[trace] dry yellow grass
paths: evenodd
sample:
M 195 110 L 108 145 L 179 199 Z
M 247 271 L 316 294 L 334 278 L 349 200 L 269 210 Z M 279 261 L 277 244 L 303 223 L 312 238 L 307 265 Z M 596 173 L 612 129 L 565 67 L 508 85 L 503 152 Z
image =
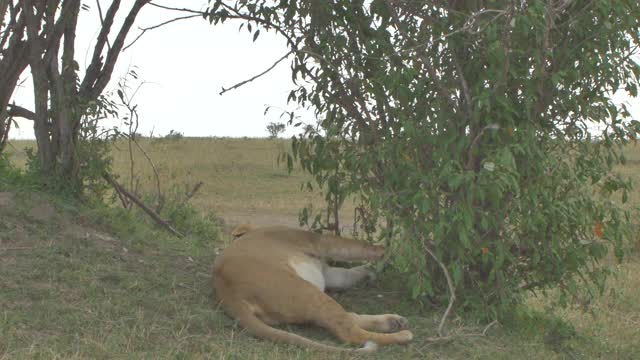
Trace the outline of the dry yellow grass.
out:
M 310 177 L 297 168 L 289 175 L 285 164 L 278 164 L 277 155 L 289 148 L 289 140 L 249 139 L 234 139 L 191 138 L 167 140 L 142 140 L 141 145 L 153 160 L 166 188 L 177 184 L 183 190 L 185 185 L 192 186 L 200 180 L 205 183 L 191 203 L 203 211 L 212 211 L 222 217 L 228 224 L 251 223 L 256 225 L 279 224 L 296 226 L 298 222 L 298 212 L 305 206 L 312 203 L 317 209 L 322 207 L 322 195 L 318 191 L 311 193 L 301 190 L 301 184 Z M 135 174 L 141 178 L 141 185 L 147 192 L 153 191 L 154 183 L 152 168 L 140 152 L 134 152 L 136 167 Z M 114 151 L 114 171 L 125 180 L 129 178 L 130 164 L 127 145 L 121 141 Z M 344 212 L 352 214 L 353 210 L 347 206 Z
M 289 140 L 212 138 L 184 138 L 180 139 L 141 139 L 139 144 L 153 161 L 160 175 L 162 191 L 169 192 L 176 188 L 183 192 L 201 180 L 204 184 L 190 203 L 202 211 L 211 211 L 225 220 L 229 224 L 250 223 L 257 225 L 280 224 L 298 226 L 298 213 L 305 206 L 312 204 L 315 209 L 323 209 L 323 197 L 319 191 L 311 192 L 301 190 L 302 183 L 311 178 L 298 168 L 289 175 L 285 164 L 277 164 L 278 154 L 289 148 Z M 138 179 L 140 188 L 144 193 L 154 193 L 156 184 L 152 168 L 142 152 L 134 146 L 134 177 Z M 130 161 L 128 143 L 120 140 L 113 149 L 113 169 L 123 183 L 130 184 Z M 36 146 L 34 141 L 13 141 L 9 148 L 13 162 L 19 166 L 24 166 L 26 159 L 24 148 Z M 341 219 L 345 225 L 353 220 L 353 204 L 347 202 L 342 210 Z

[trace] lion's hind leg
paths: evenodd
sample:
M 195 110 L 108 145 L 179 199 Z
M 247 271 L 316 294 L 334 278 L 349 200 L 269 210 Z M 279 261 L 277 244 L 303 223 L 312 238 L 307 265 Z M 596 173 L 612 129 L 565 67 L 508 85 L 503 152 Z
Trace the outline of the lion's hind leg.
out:
M 408 320 L 402 316 L 394 314 L 372 315 L 350 313 L 350 314 L 358 325 L 365 330 L 389 333 L 397 332 L 408 328 Z
M 363 345 L 370 341 L 382 346 L 392 344 L 400 344 L 408 342 L 412 340 L 413 336 L 411 332 L 407 330 L 402 330 L 398 327 L 399 331 L 385 334 L 366 330 L 359 325 L 371 325 L 375 323 L 373 316 L 356 315 L 345 311 L 340 304 L 324 293 L 318 290 L 316 295 L 306 301 L 311 308 L 317 309 L 310 321 L 330 331 L 341 340 L 346 342 Z M 376 327 L 387 331 L 392 330 L 392 326 L 378 326 L 369 326 L 374 331 Z M 406 319 L 404 323 L 402 327 L 406 326 Z

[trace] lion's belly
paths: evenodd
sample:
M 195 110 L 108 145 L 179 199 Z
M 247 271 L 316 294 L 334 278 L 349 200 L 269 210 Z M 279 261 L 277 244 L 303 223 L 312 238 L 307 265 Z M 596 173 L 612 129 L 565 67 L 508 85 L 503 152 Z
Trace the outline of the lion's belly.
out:
M 294 257 L 289 260 L 289 264 L 298 276 L 315 286 L 322 291 L 324 291 L 326 286 L 323 271 L 324 264 L 321 260 L 309 257 Z

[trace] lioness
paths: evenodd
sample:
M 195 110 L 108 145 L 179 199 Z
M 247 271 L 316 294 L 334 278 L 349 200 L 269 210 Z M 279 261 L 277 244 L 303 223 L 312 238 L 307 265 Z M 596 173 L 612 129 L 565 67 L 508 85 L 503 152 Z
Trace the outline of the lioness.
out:
M 280 226 L 255 229 L 241 225 L 233 233 L 237 238 L 214 260 L 213 283 L 217 295 L 227 313 L 257 337 L 329 351 L 349 351 L 366 352 L 375 351 L 379 345 L 409 342 L 413 336 L 406 328 L 408 323 L 405 318 L 395 314 L 373 315 L 364 315 L 346 312 L 334 299 L 324 293 L 325 289 L 345 289 L 373 274 L 363 266 L 348 269 L 328 266 L 322 259 L 328 258 L 340 261 L 357 261 L 381 259 L 385 248 L 355 240 L 336 236 L 319 234 Z M 323 344 L 286 331 L 276 329 L 271 326 L 285 323 L 310 323 L 327 329 L 343 341 L 365 346 L 359 349 L 340 348 Z

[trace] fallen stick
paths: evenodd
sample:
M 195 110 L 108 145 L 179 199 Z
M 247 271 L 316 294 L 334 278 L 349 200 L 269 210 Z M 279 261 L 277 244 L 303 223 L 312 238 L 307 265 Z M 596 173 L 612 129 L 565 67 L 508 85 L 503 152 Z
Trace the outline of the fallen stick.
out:
M 110 175 L 105 173 L 102 177 L 115 188 L 115 190 L 125 196 L 138 206 L 144 211 L 157 223 L 163 227 L 168 231 L 174 235 L 178 237 L 184 237 L 184 235 L 179 232 L 164 220 L 154 211 L 143 203 L 140 199 L 128 191 L 121 185 L 114 180 Z

